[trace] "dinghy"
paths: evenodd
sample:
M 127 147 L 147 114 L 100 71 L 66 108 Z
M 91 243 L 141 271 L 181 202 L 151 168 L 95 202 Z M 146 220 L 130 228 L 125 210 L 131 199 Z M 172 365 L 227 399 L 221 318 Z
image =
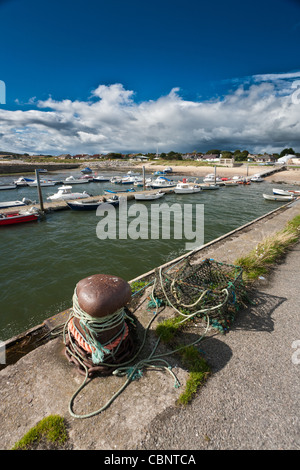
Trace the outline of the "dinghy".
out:
M 146 193 L 134 194 L 135 200 L 142 200 L 146 201 L 159 199 L 163 197 L 165 194 L 164 192 L 160 191 L 156 192 L 158 193 Z
M 263 196 L 265 200 L 278 201 L 288 202 L 293 200 L 296 199 L 296 196 L 292 195 L 288 196 L 280 195 L 271 195 L 263 194 Z

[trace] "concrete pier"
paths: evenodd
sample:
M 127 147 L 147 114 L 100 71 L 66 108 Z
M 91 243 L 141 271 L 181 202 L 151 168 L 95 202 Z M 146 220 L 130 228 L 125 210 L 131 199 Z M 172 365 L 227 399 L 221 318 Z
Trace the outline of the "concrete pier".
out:
M 0 388 L 1 392 L 0 411 L 2 418 L 0 440 L 2 449 L 8 449 L 42 418 L 50 414 L 59 414 L 65 417 L 69 427 L 70 443 L 73 449 L 129 450 L 147 448 L 161 449 L 157 439 L 163 440 L 163 435 L 156 432 L 167 417 L 176 417 L 177 413 L 186 413 L 185 422 L 187 426 L 189 421 L 188 410 L 180 412 L 174 405 L 183 388 L 176 389 L 168 374 L 161 372 L 146 372 L 140 380 L 132 382 L 116 400 L 106 410 L 95 416 L 85 419 L 77 419 L 70 416 L 68 410 L 70 399 L 82 382 L 82 378 L 67 361 L 63 354 L 62 338 L 49 336 L 50 331 L 67 320 L 69 311 L 67 310 L 47 320 L 33 329 L 6 342 L 8 364 L 0 371 Z M 282 229 L 288 221 L 300 214 L 300 201 L 297 200 L 271 212 L 189 254 L 196 263 L 207 257 L 226 263 L 233 263 L 238 257 L 246 254 L 262 240 Z M 248 435 L 236 427 L 238 434 L 228 436 L 229 430 L 234 428 L 234 415 L 230 414 L 226 422 L 219 422 L 217 431 L 210 430 L 207 440 L 204 431 L 195 444 L 200 449 L 246 448 L 297 448 L 295 433 L 290 429 L 289 439 L 290 447 L 285 436 L 275 442 L 272 436 L 265 434 L 263 420 L 259 425 L 263 427 L 252 431 L 261 439 L 246 439 Z M 82 392 L 76 402 L 76 410 L 81 413 L 97 410 L 112 396 L 123 382 L 119 377 L 94 378 Z M 225 404 L 218 406 L 224 390 L 217 389 L 220 370 L 216 369 L 215 373 L 199 396 L 198 411 L 205 415 L 198 419 L 199 429 L 207 413 L 211 413 L 211 422 L 215 422 L 214 407 L 221 419 Z M 212 335 L 200 346 L 206 353 L 214 365 L 221 352 L 226 350 L 226 337 Z M 134 313 L 138 321 L 138 330 L 141 335 L 152 314 L 147 307 L 147 290 L 135 308 Z M 228 337 L 237 342 L 236 351 L 244 350 L 244 342 L 252 342 L 253 331 L 241 326 L 242 330 L 233 328 Z M 225 371 L 232 361 L 228 356 L 228 365 L 220 366 L 228 391 L 232 383 L 237 391 L 243 385 L 238 380 L 245 380 L 240 376 L 234 377 Z M 170 362 L 182 386 L 187 382 L 187 372 L 177 359 L 170 356 Z M 286 420 L 293 405 L 288 397 L 282 397 L 282 403 L 268 405 L 275 409 L 277 405 L 284 406 Z M 214 405 L 212 410 L 207 402 L 205 408 L 201 406 L 201 396 L 206 396 L 205 391 L 208 386 L 210 393 L 210 402 Z M 150 330 L 147 347 L 150 352 L 156 340 L 153 330 L 155 322 Z M 251 355 L 251 364 L 258 361 L 264 350 L 262 338 L 262 349 Z M 148 280 L 155 274 L 151 271 L 134 280 Z M 268 417 L 272 422 L 272 429 L 276 429 L 276 411 Z M 281 361 L 280 352 L 273 348 L 274 362 Z M 165 318 L 173 314 L 171 308 L 166 307 L 163 314 Z M 262 371 L 255 370 L 255 383 L 260 381 Z M 217 440 L 218 429 L 222 435 L 227 435 L 227 441 Z M 280 426 L 286 429 L 287 423 L 281 412 Z M 246 399 L 252 401 L 256 407 L 256 393 Z M 282 381 L 289 368 L 285 367 L 281 369 Z M 194 336 L 200 334 L 197 328 L 187 333 Z M 288 380 L 292 381 L 291 388 L 295 387 L 294 376 L 289 375 Z M 252 316 L 251 310 L 243 314 L 245 324 L 248 315 Z M 185 448 L 177 440 L 175 449 Z M 267 375 L 263 372 L 264 377 L 273 377 L 270 368 Z M 245 370 L 244 374 L 249 381 L 250 371 Z M 276 396 L 274 387 L 268 391 Z M 265 333 L 269 339 L 272 330 Z M 233 363 L 237 362 L 237 356 L 233 356 Z M 180 430 L 168 430 L 174 434 Z M 247 430 L 252 426 L 248 420 Z M 244 400 L 241 394 L 237 401 Z M 284 332 L 283 328 L 280 332 L 281 339 Z M 235 396 L 233 390 L 229 396 Z M 185 432 L 193 431 L 188 428 Z

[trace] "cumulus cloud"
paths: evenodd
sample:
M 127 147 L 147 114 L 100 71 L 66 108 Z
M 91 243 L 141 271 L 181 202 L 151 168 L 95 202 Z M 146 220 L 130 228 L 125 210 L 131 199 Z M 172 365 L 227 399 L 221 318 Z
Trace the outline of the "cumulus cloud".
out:
M 224 150 L 247 149 L 252 152 L 277 151 L 285 147 L 292 147 L 300 151 L 300 80 L 296 81 L 300 73 L 290 74 L 256 75 L 237 84 L 234 90 L 216 99 L 204 101 L 187 101 L 181 97 L 179 88 L 173 88 L 170 93 L 155 100 L 136 102 L 134 91 L 125 89 L 122 84 L 99 85 L 86 101 L 64 100 L 57 101 L 52 98 L 42 101 L 34 100 L 35 108 L 28 111 L 14 111 L 0 109 L 0 122 L 1 148 L 19 152 L 52 154 L 69 153 L 97 153 L 142 151 L 143 152 L 168 151 L 172 150 L 181 152 L 217 148 Z

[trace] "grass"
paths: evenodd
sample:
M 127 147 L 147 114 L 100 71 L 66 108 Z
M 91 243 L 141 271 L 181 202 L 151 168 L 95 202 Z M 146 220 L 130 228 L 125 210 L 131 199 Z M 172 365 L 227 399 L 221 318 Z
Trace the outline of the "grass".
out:
M 187 368 L 189 374 L 184 391 L 179 397 L 177 401 L 177 405 L 186 405 L 191 401 L 201 385 L 203 385 L 207 379 L 210 373 L 210 369 L 208 364 L 194 345 L 190 345 L 182 348 L 176 354 L 180 356 L 183 366 Z M 183 320 L 180 316 L 176 316 L 160 323 L 156 328 L 156 333 L 164 343 L 172 343 L 177 333 L 184 328 L 185 323 L 179 323 Z
M 30 450 L 37 445 L 42 441 L 46 441 L 46 448 L 54 444 L 57 446 L 62 445 L 67 441 L 68 437 L 65 424 L 64 419 L 58 415 L 51 415 L 38 422 L 36 426 L 31 429 L 24 435 L 22 439 L 13 446 L 12 450 Z
M 257 245 L 255 249 L 250 252 L 247 256 L 237 259 L 235 263 L 243 268 L 243 278 L 245 282 L 249 282 L 254 281 L 261 276 L 268 274 L 273 266 L 278 262 L 291 246 L 292 246 L 300 239 L 300 215 L 298 215 L 287 224 L 285 228 Z
M 177 404 L 182 405 L 186 405 L 190 402 L 197 392 L 200 386 L 204 384 L 210 374 L 210 367 L 195 346 L 187 346 L 179 352 L 184 366 L 188 367 L 189 373 L 189 378 L 188 378 L 184 392 L 180 395 L 177 401 Z
M 182 319 L 179 315 L 175 317 L 171 318 L 164 321 L 159 324 L 156 328 L 156 334 L 161 337 L 160 338 L 162 342 L 167 343 L 171 343 L 178 331 L 183 328 L 183 323 L 179 323 L 183 320 Z

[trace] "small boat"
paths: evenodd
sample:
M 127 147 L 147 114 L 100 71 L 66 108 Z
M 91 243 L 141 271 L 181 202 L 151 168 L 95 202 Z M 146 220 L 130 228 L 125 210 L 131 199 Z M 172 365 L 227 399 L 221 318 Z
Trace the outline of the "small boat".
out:
M 0 213 L 0 226 L 9 225 L 28 222 L 37 221 L 39 217 L 39 213 L 36 211 L 32 212 L 29 211 L 25 212 L 19 212 L 5 213 Z
M 58 192 L 46 198 L 51 201 L 62 200 L 82 199 L 84 198 L 91 197 L 91 195 L 89 195 L 85 190 L 83 193 L 71 192 L 72 186 L 66 186 L 64 185 L 58 188 Z
M 130 169 L 127 173 L 128 176 L 141 176 L 141 174 L 137 172 L 135 172 L 131 170 Z
M 17 187 L 17 185 L 15 184 L 7 184 L 1 183 L 0 186 L 0 190 L 5 190 L 16 189 Z
M 115 206 L 119 205 L 119 199 L 116 195 L 109 199 L 103 198 L 103 200 L 95 201 L 79 201 L 67 202 L 67 204 L 72 210 L 79 211 L 88 211 L 97 210 L 98 207 L 103 204 L 107 203 L 112 205 Z
M 135 194 L 134 196 L 136 201 L 137 200 L 146 200 L 144 201 L 154 200 L 158 199 L 164 196 L 165 194 L 164 192 L 160 191 L 156 192 L 158 193 L 145 193 Z
M 296 197 L 295 195 L 286 196 L 282 195 L 271 195 L 263 194 L 264 199 L 266 200 L 277 201 L 281 201 L 288 202 L 293 200 L 297 198 Z
M 244 179 L 244 177 L 242 176 L 237 175 L 235 176 L 234 176 L 230 179 L 233 181 L 240 181 Z
M 273 188 L 273 194 L 285 196 L 289 196 L 293 195 L 297 196 L 300 195 L 300 191 L 285 190 Z
M 12 201 L 0 202 L 0 209 L 17 207 L 29 205 L 27 204 L 33 204 L 33 201 L 30 200 L 26 198 L 24 198 L 20 201 L 18 200 Z
M 28 186 L 28 183 L 32 182 L 35 180 L 31 178 L 21 177 L 16 180 L 14 180 L 14 183 L 18 186 Z
M 254 175 L 250 178 L 251 182 L 262 182 L 264 181 L 264 177 L 263 179 L 259 174 L 256 174 Z
M 121 179 L 120 184 L 134 184 L 135 181 L 136 183 L 136 177 L 125 177 Z
M 206 176 L 203 180 L 204 183 L 214 183 L 216 182 L 221 183 L 222 181 L 223 180 L 219 177 L 218 177 L 214 175 L 216 174 L 212 173 L 207 175 Z
M 226 187 L 238 186 L 239 185 L 238 182 L 229 180 L 226 181 L 225 180 L 223 185 Z
M 92 173 L 92 169 L 91 169 L 88 167 L 85 168 L 80 171 L 83 173 L 87 173 L 85 174 L 89 173 Z
M 189 194 L 198 193 L 203 190 L 202 189 L 199 185 L 190 184 L 190 183 L 184 181 L 182 182 L 178 182 L 177 186 L 174 188 L 174 192 L 177 194 Z
M 167 167 L 163 170 L 165 174 L 166 173 L 172 173 L 172 171 L 173 171 L 171 167 Z
M 129 188 L 131 189 L 121 190 L 116 190 L 104 189 L 104 193 L 111 193 L 115 194 L 122 193 L 131 192 L 135 192 L 135 189 L 133 188 Z
M 110 178 L 109 177 L 105 177 L 100 175 L 101 176 L 94 176 L 93 179 L 94 182 L 106 182 L 110 181 Z
M 85 184 L 89 182 L 90 181 L 90 177 L 86 178 L 82 177 L 83 178 L 75 178 L 75 177 L 71 175 L 64 180 L 64 184 Z
M 156 189 L 172 187 L 174 187 L 178 184 L 177 183 L 164 177 L 161 176 L 157 178 L 150 183 L 151 188 Z
M 53 186 L 57 183 L 55 181 L 51 180 L 46 180 L 40 179 L 40 186 Z M 38 183 L 37 184 L 37 180 L 35 180 L 31 182 L 28 182 L 28 186 L 31 187 L 37 187 Z
M 110 180 L 111 183 L 116 184 L 120 184 L 122 181 L 122 177 L 120 176 L 113 176 Z
M 200 186 L 202 190 L 217 190 L 221 187 L 217 184 L 212 184 L 208 183 L 206 184 L 202 184 L 198 185 Z

